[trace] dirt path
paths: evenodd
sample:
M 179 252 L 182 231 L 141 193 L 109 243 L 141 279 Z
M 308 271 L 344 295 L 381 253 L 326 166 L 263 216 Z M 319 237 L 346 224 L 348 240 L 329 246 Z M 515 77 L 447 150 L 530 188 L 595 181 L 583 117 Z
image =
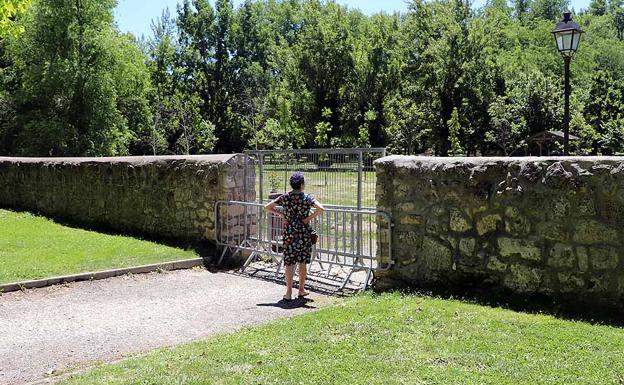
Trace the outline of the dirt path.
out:
M 282 287 L 276 284 L 223 273 L 211 273 L 202 269 L 168 273 L 120 277 L 102 281 L 86 282 L 22 292 L 0 295 L 0 384 L 21 384 L 44 379 L 54 373 L 64 372 L 87 366 L 99 361 L 109 361 L 156 348 L 187 342 L 217 333 L 232 331 L 244 326 L 257 324 L 281 317 L 290 316 L 314 309 L 322 298 L 313 296 L 316 301 L 303 306 L 301 302 L 284 309 L 276 303 L 282 294 Z

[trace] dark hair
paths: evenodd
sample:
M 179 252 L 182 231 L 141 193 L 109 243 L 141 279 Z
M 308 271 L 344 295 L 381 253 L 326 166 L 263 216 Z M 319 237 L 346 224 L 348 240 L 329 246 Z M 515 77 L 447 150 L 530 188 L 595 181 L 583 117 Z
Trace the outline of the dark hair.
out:
M 293 190 L 300 190 L 303 185 L 305 182 L 305 178 L 303 173 L 299 172 L 294 172 L 290 178 L 290 184 Z

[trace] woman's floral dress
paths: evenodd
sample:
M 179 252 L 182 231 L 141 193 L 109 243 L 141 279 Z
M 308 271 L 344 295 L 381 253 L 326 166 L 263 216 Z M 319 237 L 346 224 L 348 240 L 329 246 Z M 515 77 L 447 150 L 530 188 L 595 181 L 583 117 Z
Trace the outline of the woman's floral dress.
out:
M 282 207 L 285 221 L 284 222 L 283 242 L 285 259 L 284 260 L 285 266 L 291 266 L 297 263 L 304 263 L 309 264 L 311 260 L 312 240 L 313 231 L 311 225 L 303 223 L 303 219 L 307 218 L 310 214 L 311 208 L 314 206 L 315 200 L 311 195 L 301 192 L 290 192 L 279 197 L 276 201 L 276 205 Z

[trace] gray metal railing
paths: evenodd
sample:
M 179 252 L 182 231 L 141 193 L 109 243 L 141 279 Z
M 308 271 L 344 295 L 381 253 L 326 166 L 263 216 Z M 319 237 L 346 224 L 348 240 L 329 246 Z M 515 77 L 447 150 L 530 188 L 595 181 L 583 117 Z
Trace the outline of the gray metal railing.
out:
M 316 264 L 328 275 L 336 269 L 340 270 L 343 278 L 340 290 L 344 289 L 355 272 L 364 271 L 366 275 L 363 284 L 363 290 L 367 287 L 374 270 L 386 270 L 392 263 L 391 248 L 391 219 L 388 214 L 371 210 L 360 210 L 348 208 L 328 208 L 312 224 L 319 236 L 319 240 L 313 249 L 312 264 Z M 263 204 L 255 202 L 222 201 L 217 203 L 216 208 L 217 227 L 216 232 L 217 244 L 223 248 L 219 264 L 229 251 L 233 257 L 241 252 L 247 259 L 241 270 L 245 270 L 255 260 L 262 257 L 272 260 L 276 266 L 275 274 L 279 275 L 283 261 L 282 238 L 282 219 L 265 211 Z

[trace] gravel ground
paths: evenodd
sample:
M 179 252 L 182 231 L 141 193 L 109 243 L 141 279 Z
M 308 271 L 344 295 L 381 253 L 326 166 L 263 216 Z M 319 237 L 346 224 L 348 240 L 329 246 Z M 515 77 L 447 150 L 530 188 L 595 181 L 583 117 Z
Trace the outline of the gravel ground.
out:
M 124 357 L 158 348 L 187 342 L 218 333 L 229 332 L 243 327 L 297 314 L 314 309 L 323 298 L 312 294 L 312 301 L 306 303 L 295 301 L 288 306 L 278 303 L 284 289 L 278 284 L 225 273 L 211 273 L 201 268 L 167 273 L 117 277 L 102 281 L 84 282 L 0 295 L 0 384 L 23 384 L 47 379 L 52 381 L 57 374 L 87 367 L 97 362 L 118 360 Z

